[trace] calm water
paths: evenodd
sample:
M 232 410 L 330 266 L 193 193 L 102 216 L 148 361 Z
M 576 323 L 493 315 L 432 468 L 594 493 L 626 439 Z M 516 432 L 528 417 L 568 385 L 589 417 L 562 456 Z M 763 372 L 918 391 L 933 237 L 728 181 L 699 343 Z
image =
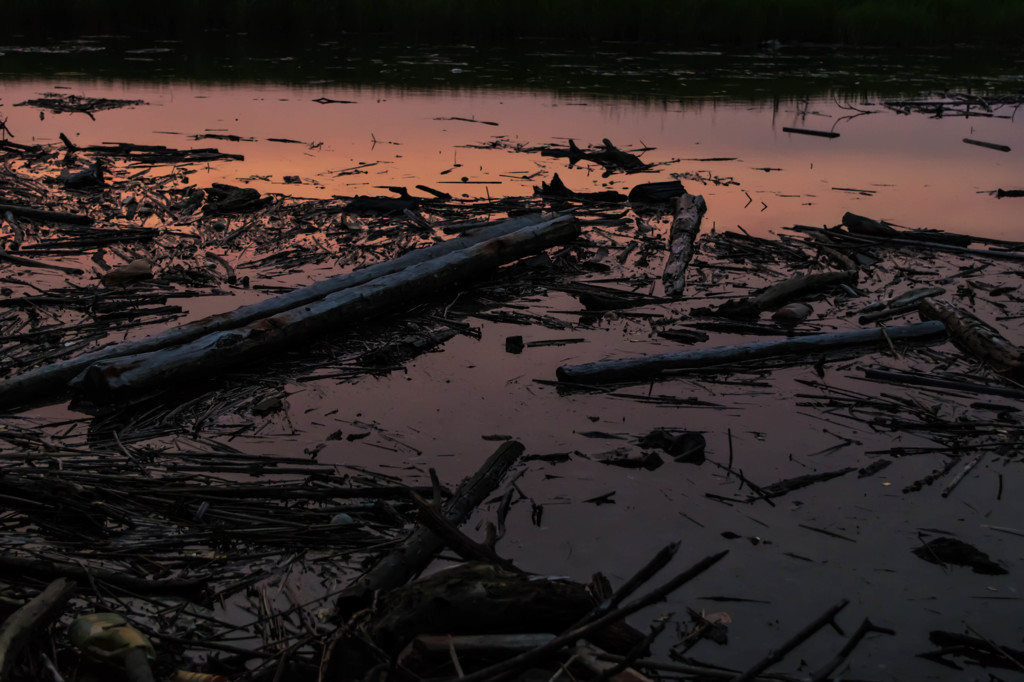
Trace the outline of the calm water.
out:
M 617 59 L 612 55 L 536 54 L 514 79 L 473 50 L 431 56 L 393 53 L 314 65 L 311 59 L 226 62 L 250 80 L 200 78 L 201 68 L 184 69 L 178 47 L 166 53 L 120 54 L 118 69 L 98 63 L 82 68 L 92 52 L 59 55 L 32 70 L 18 51 L 1 85 L 0 113 L 19 140 L 57 143 L 61 131 L 81 145 L 111 142 L 210 147 L 245 155 L 245 161 L 193 166 L 193 183 L 229 182 L 296 196 L 388 195 L 385 186 L 421 184 L 477 198 L 524 195 L 557 172 L 572 189 L 617 188 L 676 177 L 708 202 L 705 226 L 768 235 L 795 224 L 837 224 L 846 210 L 907 225 L 1024 241 L 1023 199 L 995 199 L 994 189 L 1024 189 L 1024 127 L 1007 107 L 997 117 L 945 118 L 897 114 L 881 105 L 888 98 L 923 96 L 944 86 L 1009 92 L 1020 88 L 1013 66 L 952 74 L 949 60 L 920 58 L 911 65 L 871 54 L 849 69 L 812 57 L 684 55 Z M 667 350 L 643 323 L 622 319 L 594 329 L 564 331 L 480 321 L 481 339 L 459 337 L 387 377 L 287 384 L 288 407 L 256 435 L 231 440 L 239 448 L 295 454 L 322 444 L 321 461 L 363 464 L 409 477 L 435 466 L 445 482 L 458 481 L 495 448 L 480 436 L 508 434 L 525 443 L 528 454 L 575 453 L 567 464 L 530 463 L 518 486 L 546 510 L 543 525 L 531 525 L 529 504 L 515 504 L 501 549 L 530 571 L 586 577 L 600 568 L 618 584 L 666 542 L 683 539 L 682 564 L 728 547 L 728 561 L 666 605 L 685 621 L 685 606 L 729 611 L 734 622 L 730 647 L 700 649 L 699 656 L 725 664 L 755 661 L 842 597 L 853 601 L 841 620 L 849 631 L 864 616 L 900 632 L 897 638 L 871 638 L 855 655 L 854 677 L 873 679 L 950 679 L 943 668 L 915 659 L 930 629 L 958 630 L 968 622 L 1002 643 L 1020 641 L 1018 586 L 1013 576 L 998 580 L 926 565 L 910 553 L 922 528 L 945 530 L 979 542 L 1001 559 L 1021 565 L 1018 537 L 992 534 L 980 524 L 1019 526 L 1020 496 L 993 503 L 996 476 L 1013 491 L 1012 471 L 980 469 L 947 501 L 934 490 L 907 497 L 898 488 L 940 465 L 938 457 L 902 457 L 881 477 L 848 480 L 782 499 L 776 507 L 720 504 L 704 493 L 735 494 L 737 485 L 714 468 L 669 464 L 653 473 L 599 465 L 594 458 L 656 427 L 700 429 L 707 437 L 709 457 L 723 462 L 735 452 L 736 466 L 761 483 L 870 460 L 864 453 L 891 447 L 893 434 L 868 432 L 863 423 L 826 423 L 799 407 L 816 376 L 810 367 L 776 371 L 756 386 L 684 380 L 661 383 L 654 391 L 718 401 L 723 410 L 664 407 L 592 394 L 561 396 L 531 379 L 552 379 L 559 364 Z M 599 168 L 514 151 L 515 145 L 596 144 L 607 137 L 624 149 L 651 148 L 642 158 L 657 165 L 652 174 L 603 178 Z M 147 105 L 95 114 L 53 114 L 15 105 L 46 92 L 145 100 Z M 533 340 L 585 335 L 588 343 L 506 354 L 503 340 L 512 333 Z M 828 632 L 798 652 L 819 663 L 833 656 L 843 641 Z M 529 304 L 544 315 L 579 307 L 568 295 L 550 291 Z M 836 131 L 835 140 L 784 133 L 782 126 Z M 338 428 L 373 433 L 354 442 L 329 439 Z M 1008 154 L 964 143 L 965 137 L 1011 146 Z M 195 140 L 204 133 L 239 135 L 254 141 Z M 902 446 L 927 444 L 922 434 L 895 434 Z M 856 538 L 851 543 L 808 531 L 810 525 Z M 615 505 L 581 503 L 615 490 Z M 360 77 L 347 79 L 324 71 L 347 66 Z M 842 439 L 849 441 L 834 457 L 818 456 Z M 702 601 L 720 595 L 761 602 Z M 593 431 L 622 436 L 623 440 L 593 438 Z M 725 532 L 760 541 L 722 540 Z M 299 175 L 303 184 L 284 184 L 284 175 Z M 321 96 L 353 104 L 317 104 Z M 301 144 L 268 142 L 266 138 L 291 138 Z
M 481 198 L 524 195 L 557 172 L 572 190 L 627 189 L 638 183 L 679 177 L 690 192 L 706 196 L 709 225 L 763 235 L 794 224 L 836 224 L 847 210 L 909 226 L 932 227 L 1003 239 L 1022 239 L 1018 201 L 992 197 L 994 190 L 1024 187 L 1024 125 L 1011 106 L 995 110 L 996 115 L 934 119 L 922 114 L 900 115 L 882 105 L 889 99 L 931 97 L 942 83 L 977 91 L 1020 89 L 1013 62 L 977 65 L 977 72 L 955 72 L 953 59 L 916 55 L 887 63 L 879 53 L 841 59 L 833 55 L 678 53 L 638 55 L 551 53 L 538 49 L 501 69 L 498 57 L 467 49 L 442 54 L 397 50 L 358 58 L 323 45 L 324 61 L 312 55 L 207 59 L 214 82 L 202 81 L 179 45 L 138 47 L 87 41 L 54 55 L 7 47 L 0 68 L 7 66 L 0 96 L 0 112 L 19 141 L 57 142 L 61 131 L 81 145 L 112 141 L 215 148 L 245 155 L 245 162 L 210 164 L 191 176 L 200 185 L 216 181 L 250 185 L 262 191 L 312 197 L 388 194 L 380 186 L 426 184 L 455 194 Z M 570 137 L 584 147 L 608 138 L 624 149 L 652 148 L 642 158 L 657 165 L 651 174 L 602 178 L 600 169 L 585 162 L 569 170 L 566 161 L 510 151 L 514 145 L 566 144 Z M 17 104 L 48 92 L 146 101 L 142 106 L 97 113 L 95 121 L 82 114 L 53 114 Z M 833 140 L 785 133 L 786 126 L 838 132 Z M 962 143 L 965 137 L 1011 146 L 1007 154 Z M 253 141 L 195 140 L 195 135 L 234 134 Z M 285 175 L 301 177 L 302 185 L 285 185 Z M 267 138 L 288 138 L 302 144 L 267 142 Z M 498 125 L 449 120 L 455 116 Z M 318 98 L 353 102 L 320 104 Z M 364 166 L 356 175 L 340 172 Z

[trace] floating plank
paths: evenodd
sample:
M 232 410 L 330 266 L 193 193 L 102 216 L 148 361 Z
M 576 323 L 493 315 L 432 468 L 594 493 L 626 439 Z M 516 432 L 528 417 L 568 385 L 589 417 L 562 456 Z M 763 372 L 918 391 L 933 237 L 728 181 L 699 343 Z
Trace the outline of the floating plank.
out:
M 1012 150 L 1009 146 L 966 138 L 964 138 L 962 142 L 977 146 L 998 151 L 1009 152 Z
M 837 138 L 841 134 L 830 131 L 825 131 L 788 127 L 782 127 L 783 132 L 830 138 Z

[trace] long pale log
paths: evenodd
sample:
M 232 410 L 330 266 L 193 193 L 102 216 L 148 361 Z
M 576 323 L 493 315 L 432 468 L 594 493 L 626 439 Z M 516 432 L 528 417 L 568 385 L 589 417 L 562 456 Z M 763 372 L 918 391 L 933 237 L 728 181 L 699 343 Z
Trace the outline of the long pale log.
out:
M 1024 369 L 1024 352 L 1001 335 L 997 330 L 973 315 L 946 302 L 928 297 L 920 301 L 918 309 L 920 317 L 924 320 L 941 320 L 946 326 L 953 341 L 978 358 L 991 363 L 997 370 L 1020 374 Z
M 0 629 L 0 682 L 5 682 L 10 679 L 15 664 L 22 650 L 33 638 L 36 634 L 43 630 L 61 615 L 61 610 L 78 587 L 74 581 L 63 578 L 58 578 L 52 582 L 38 595 L 7 618 Z
M 702 218 L 707 209 L 703 196 L 684 193 L 678 199 L 675 217 L 670 229 L 669 242 L 669 252 L 663 274 L 663 283 L 666 296 L 675 297 L 681 296 L 685 288 L 686 270 L 694 252 L 694 242 L 700 229 Z
M 569 215 L 549 216 L 519 217 L 484 227 L 470 234 L 429 247 L 409 252 L 398 258 L 324 280 L 304 288 L 188 323 L 140 340 L 110 345 L 97 350 L 53 365 L 37 368 L 0 382 L 0 408 L 14 407 L 42 399 L 58 398 L 67 390 L 69 381 L 95 362 L 107 359 L 150 352 L 190 342 L 208 334 L 238 327 L 323 298 L 337 291 L 364 284 L 375 278 L 401 271 L 408 267 L 532 225 L 538 226 L 563 224 L 572 220 Z
M 424 569 L 444 546 L 444 540 L 426 526 L 420 526 L 396 549 L 384 557 L 371 569 L 357 579 L 339 595 L 335 608 L 335 616 L 340 619 L 345 618 L 354 611 L 365 606 L 375 591 L 392 589 L 401 586 Z M 443 512 L 444 518 L 455 527 L 462 524 L 474 509 L 488 497 L 524 451 L 524 445 L 515 441 L 505 442 L 488 458 L 474 475 L 460 485 Z
M 100 361 L 90 366 L 72 381 L 72 388 L 94 402 L 108 402 L 130 394 L 162 390 L 176 383 L 200 380 L 277 352 L 282 352 L 321 336 L 349 328 L 371 316 L 400 309 L 455 284 L 478 278 L 509 262 L 571 240 L 579 234 L 579 226 L 573 219 L 551 221 L 530 227 L 406 268 L 400 272 L 376 278 L 362 285 L 343 289 L 312 303 L 287 310 L 234 329 L 209 334 L 189 343 L 152 352 Z
M 603 361 L 577 365 L 567 365 L 557 368 L 557 378 L 562 381 L 578 383 L 602 383 L 647 380 L 667 371 L 678 371 L 698 369 L 760 359 L 773 358 L 788 355 L 808 355 L 843 348 L 884 345 L 889 340 L 925 340 L 945 335 L 945 325 L 938 320 L 884 329 L 865 329 L 772 340 L 740 346 L 724 346 L 681 352 Z

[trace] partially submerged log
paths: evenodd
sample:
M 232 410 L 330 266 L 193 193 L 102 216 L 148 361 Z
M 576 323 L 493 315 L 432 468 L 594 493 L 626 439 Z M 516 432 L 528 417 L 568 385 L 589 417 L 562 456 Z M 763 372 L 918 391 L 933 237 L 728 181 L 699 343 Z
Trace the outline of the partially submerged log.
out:
M 0 408 L 16 407 L 37 400 L 62 396 L 71 380 L 92 364 L 101 360 L 150 352 L 193 341 L 209 334 L 228 330 L 319 300 L 332 293 L 369 282 L 375 278 L 398 272 L 415 265 L 529 226 L 550 226 L 572 222 L 568 215 L 521 216 L 489 225 L 466 235 L 425 248 L 409 252 L 398 258 L 324 280 L 304 288 L 238 308 L 232 311 L 203 318 L 140 340 L 111 345 L 57 364 L 32 370 L 0 382 Z
M 733 318 L 755 317 L 763 311 L 779 307 L 795 298 L 843 284 L 856 284 L 859 273 L 855 270 L 848 270 L 800 275 L 763 289 L 748 297 L 725 302 L 713 310 L 713 314 Z
M 60 211 L 53 211 L 9 204 L 0 204 L 0 215 L 10 212 L 14 216 L 42 222 L 55 222 L 71 224 L 91 225 L 94 221 L 91 216 Z
M 321 300 L 257 320 L 245 326 L 204 336 L 190 343 L 158 351 L 96 362 L 72 381 L 72 388 L 94 403 L 112 402 L 131 395 L 164 389 L 175 384 L 205 379 L 231 368 L 245 365 L 271 354 L 286 351 L 308 341 L 357 324 L 371 316 L 401 309 L 456 284 L 480 277 L 514 260 L 572 240 L 579 234 L 579 225 L 571 220 L 543 223 L 409 267 L 402 271 L 374 279 L 360 286 L 350 287 L 331 294 Z
M 678 199 L 675 217 L 670 229 L 669 242 L 669 253 L 663 274 L 663 282 L 666 296 L 680 297 L 685 287 L 686 270 L 694 252 L 694 242 L 699 231 L 703 217 L 707 209 L 703 196 L 684 193 Z
M 888 340 L 929 340 L 945 335 L 945 325 L 937 320 L 909 325 L 882 329 L 866 329 L 773 340 L 740 346 L 725 346 L 665 354 L 602 361 L 576 365 L 565 365 L 558 368 L 557 376 L 560 381 L 590 384 L 649 380 L 665 372 L 701 369 L 747 361 L 794 355 L 802 356 L 861 346 L 868 347 L 888 344 Z
M 930 297 L 922 300 L 918 309 L 920 317 L 924 320 L 940 320 L 945 324 L 953 341 L 976 357 L 991 364 L 996 370 L 1008 372 L 1016 376 L 1024 375 L 1024 351 L 1006 339 L 995 329 L 975 316 L 948 303 Z

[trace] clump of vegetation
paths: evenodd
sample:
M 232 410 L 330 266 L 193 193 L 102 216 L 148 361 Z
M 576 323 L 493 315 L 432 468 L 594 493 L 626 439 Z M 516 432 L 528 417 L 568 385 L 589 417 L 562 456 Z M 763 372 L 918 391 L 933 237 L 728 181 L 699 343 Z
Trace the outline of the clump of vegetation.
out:
M 259 38 L 302 37 L 319 40 L 354 34 L 382 34 L 402 39 L 432 42 L 508 40 L 532 37 L 577 41 L 598 40 L 661 42 L 687 46 L 713 44 L 747 46 L 772 41 L 898 46 L 924 46 L 966 43 L 980 45 L 1019 45 L 1024 18 L 1024 4 L 1016 0 L 988 0 L 983 11 L 971 0 L 739 0 L 519 0 L 514 3 L 491 0 L 346 0 L 224 0 L 214 3 L 203 0 L 164 0 L 158 3 L 138 3 L 133 0 L 95 0 L 85 3 L 62 0 L 37 0 L 31 3 L 16 3 L 4 10 L 8 34 L 69 34 L 150 32 L 168 38 L 187 38 L 209 31 L 245 32 Z

